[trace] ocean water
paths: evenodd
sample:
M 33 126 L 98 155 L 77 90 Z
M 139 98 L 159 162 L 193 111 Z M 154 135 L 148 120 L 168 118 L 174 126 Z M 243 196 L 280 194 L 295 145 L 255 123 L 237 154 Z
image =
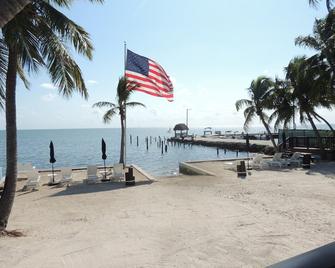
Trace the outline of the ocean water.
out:
M 121 129 L 60 129 L 56 130 L 18 130 L 18 161 L 22 163 L 30 162 L 37 168 L 44 169 L 52 167 L 49 161 L 49 144 L 52 139 L 55 149 L 56 167 L 72 166 L 73 167 L 84 167 L 90 164 L 104 165 L 101 156 L 101 139 L 104 138 L 107 146 L 107 157 L 106 164 L 111 165 L 119 161 L 120 141 Z M 168 152 L 161 155 L 161 147 L 158 147 L 155 141 L 159 136 L 163 139 L 173 136 L 173 133 L 168 133 L 167 129 L 159 128 L 131 128 L 127 130 L 127 164 L 135 164 L 141 167 L 148 172 L 157 176 L 165 176 L 178 174 L 178 166 L 179 162 L 189 160 L 219 159 L 236 157 L 236 152 L 227 151 L 225 155 L 222 149 L 218 157 L 215 148 L 200 146 L 174 146 L 168 143 Z M 5 132 L 0 130 L 0 167 L 5 167 Z M 149 143 L 149 150 L 146 149 L 145 137 L 152 136 L 152 144 Z M 201 134 L 202 129 L 192 129 L 190 133 Z M 245 157 L 246 153 L 240 152 L 238 157 Z M 139 145 L 137 148 L 136 139 L 137 135 L 139 138 Z M 130 144 L 130 135 L 132 135 L 132 144 Z

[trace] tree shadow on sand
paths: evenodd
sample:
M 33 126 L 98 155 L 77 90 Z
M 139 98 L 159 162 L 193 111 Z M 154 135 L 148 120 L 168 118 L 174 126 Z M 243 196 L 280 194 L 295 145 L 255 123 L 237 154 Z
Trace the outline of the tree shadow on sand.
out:
M 50 195 L 50 197 L 64 196 L 69 195 L 88 194 L 91 193 L 104 192 L 118 190 L 122 190 L 120 189 L 127 190 L 128 188 L 132 188 L 141 186 L 145 185 L 149 185 L 153 183 L 152 181 L 139 181 L 133 186 L 125 186 L 125 182 L 109 182 L 93 184 L 80 183 L 71 185 L 71 186 L 65 188 L 61 191 L 54 194 Z
M 315 175 L 320 174 L 332 179 L 335 179 L 335 163 L 333 162 L 326 162 L 324 163 L 316 163 L 314 167 L 313 165 L 312 168 L 305 173 L 308 175 Z

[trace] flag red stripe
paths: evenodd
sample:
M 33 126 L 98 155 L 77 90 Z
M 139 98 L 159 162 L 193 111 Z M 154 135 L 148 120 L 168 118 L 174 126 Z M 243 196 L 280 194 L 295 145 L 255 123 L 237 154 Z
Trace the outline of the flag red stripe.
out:
M 147 82 L 158 88 L 158 90 L 161 90 L 165 92 L 169 92 L 171 91 L 169 87 L 168 86 L 158 82 L 156 82 L 160 84 L 158 85 L 152 81 L 152 79 L 147 78 L 141 76 L 133 75 L 135 74 L 126 73 L 126 76 L 132 79 L 139 80 L 144 81 L 142 82 Z M 162 87 L 164 86 L 168 87 L 166 88 Z M 160 86 L 161 85 L 163 86 Z
M 173 94 L 165 95 L 161 95 L 154 93 L 150 91 L 144 90 L 146 89 L 139 88 L 135 90 L 138 91 L 146 93 L 151 95 L 154 96 L 166 98 L 173 98 Z

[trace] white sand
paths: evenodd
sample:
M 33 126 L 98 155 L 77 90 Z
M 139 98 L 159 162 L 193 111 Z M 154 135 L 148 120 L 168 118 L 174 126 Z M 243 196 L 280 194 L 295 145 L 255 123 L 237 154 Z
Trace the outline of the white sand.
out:
M 0 267 L 206 267 L 262 267 L 330 242 L 335 241 L 335 164 L 320 164 L 306 174 L 306 170 L 272 171 L 252 171 L 252 175 L 245 180 L 237 179 L 236 174 L 223 169 L 221 162 L 196 164 L 219 175 L 214 177 L 196 176 L 182 176 L 175 178 L 165 178 L 148 185 L 143 179 L 136 187 L 124 188 L 122 184 L 77 185 L 62 189 L 43 186 L 40 191 L 29 193 L 18 192 L 10 222 L 9 229 L 22 229 L 27 236 L 21 238 L 0 238 Z

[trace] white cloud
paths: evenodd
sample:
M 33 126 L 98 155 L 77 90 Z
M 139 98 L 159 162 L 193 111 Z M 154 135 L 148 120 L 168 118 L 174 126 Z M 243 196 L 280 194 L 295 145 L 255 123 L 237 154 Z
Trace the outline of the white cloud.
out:
M 98 84 L 98 81 L 94 80 L 88 80 L 87 83 L 92 85 L 97 84 Z
M 42 87 L 48 89 L 57 89 L 57 87 L 50 83 L 43 83 L 39 85 Z
M 42 101 L 49 102 L 53 101 L 56 97 L 58 95 L 50 93 L 45 95 L 44 95 L 41 97 Z

